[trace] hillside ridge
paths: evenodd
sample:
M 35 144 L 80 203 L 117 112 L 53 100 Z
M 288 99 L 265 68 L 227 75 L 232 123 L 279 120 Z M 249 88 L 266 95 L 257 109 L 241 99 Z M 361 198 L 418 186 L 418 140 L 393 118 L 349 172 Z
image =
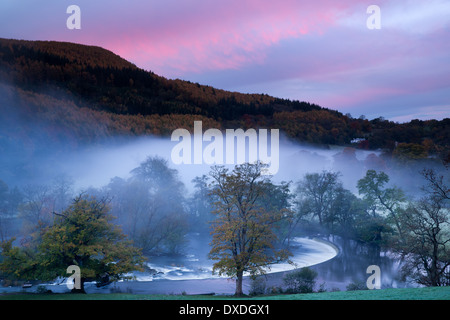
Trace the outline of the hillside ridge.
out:
M 311 144 L 348 146 L 367 149 L 382 149 L 392 154 L 400 145 L 408 156 L 415 158 L 425 158 L 433 154 L 444 158 L 449 156 L 450 119 L 438 120 L 416 120 L 400 124 L 380 118 L 369 120 L 362 117 L 356 119 L 337 111 L 324 108 L 312 103 L 273 97 L 266 94 L 247 94 L 228 91 L 177 79 L 171 80 L 142 69 L 112 52 L 100 47 L 67 42 L 0 39 L 0 101 L 5 124 L 0 131 L 0 140 L 16 139 L 18 134 L 10 131 L 12 116 L 27 119 L 40 126 L 46 139 L 58 139 L 55 134 L 69 136 L 72 142 L 79 140 L 84 142 L 114 136 L 169 135 L 175 128 L 183 127 L 192 130 L 194 120 L 203 120 L 203 128 L 278 128 L 290 139 Z M 31 128 L 23 127 L 20 136 L 33 140 L 35 135 Z

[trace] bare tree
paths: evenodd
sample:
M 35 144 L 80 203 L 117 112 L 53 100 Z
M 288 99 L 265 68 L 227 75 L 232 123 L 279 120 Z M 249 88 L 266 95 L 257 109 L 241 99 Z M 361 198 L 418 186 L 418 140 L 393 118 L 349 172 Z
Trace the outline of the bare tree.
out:
M 404 230 L 404 241 L 398 243 L 397 247 L 404 258 L 404 264 L 402 270 L 404 275 L 410 277 L 417 283 L 428 286 L 439 286 L 450 285 L 450 214 L 449 209 L 448 186 L 445 184 L 443 176 L 438 176 L 434 170 L 426 170 L 421 173 L 429 184 L 424 189 L 426 195 L 417 201 L 410 203 L 408 209 L 403 212 L 400 217 L 402 226 Z
M 335 198 L 336 190 L 341 187 L 341 183 L 338 181 L 339 173 L 324 171 L 320 173 L 307 173 L 302 180 L 298 183 L 297 190 L 298 199 L 297 202 L 301 203 L 301 207 L 305 210 L 311 213 L 318 218 L 320 226 L 323 226 L 328 221 L 327 216 L 330 212 L 330 208 Z
M 27 185 L 22 190 L 23 198 L 23 202 L 20 208 L 20 215 L 25 219 L 27 226 L 26 232 L 38 230 L 42 230 L 47 226 L 51 225 L 53 218 L 52 212 L 54 212 L 54 203 L 50 187 L 46 185 Z
M 426 169 L 422 171 L 422 175 L 429 185 L 423 188 L 422 188 L 425 192 L 435 197 L 440 198 L 444 200 L 450 200 L 450 187 L 446 184 L 444 175 L 438 175 L 435 170 L 431 169 Z

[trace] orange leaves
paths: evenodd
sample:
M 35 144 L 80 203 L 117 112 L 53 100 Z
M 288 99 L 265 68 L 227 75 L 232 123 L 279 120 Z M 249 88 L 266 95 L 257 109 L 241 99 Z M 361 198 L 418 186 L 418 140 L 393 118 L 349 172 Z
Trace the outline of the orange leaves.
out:
M 261 175 L 262 164 L 249 164 L 237 165 L 232 172 L 222 167 L 214 167 L 211 174 L 214 179 L 212 195 L 217 200 L 214 204 L 217 217 L 213 224 L 212 237 L 210 257 L 218 262 L 214 264 L 214 270 L 220 273 L 239 278 L 244 271 L 253 274 L 263 273 L 268 265 L 280 257 L 281 252 L 274 250 L 273 245 L 277 238 L 274 231 L 276 223 L 282 219 L 283 208 L 275 208 L 269 203 L 265 195 L 273 192 L 276 188 L 267 178 Z

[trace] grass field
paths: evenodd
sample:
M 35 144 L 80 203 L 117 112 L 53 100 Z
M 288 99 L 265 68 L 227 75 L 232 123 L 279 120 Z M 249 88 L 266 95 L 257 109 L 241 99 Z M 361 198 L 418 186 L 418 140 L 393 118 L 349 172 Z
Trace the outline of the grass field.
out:
M 386 289 L 376 290 L 347 291 L 335 292 L 328 292 L 305 294 L 270 295 L 262 296 L 237 298 L 232 296 L 215 296 L 163 295 L 149 295 L 127 294 L 120 293 L 114 294 L 16 294 L 0 294 L 0 300 L 237 300 L 328 300 L 450 300 L 450 287 L 429 287 L 425 288 Z

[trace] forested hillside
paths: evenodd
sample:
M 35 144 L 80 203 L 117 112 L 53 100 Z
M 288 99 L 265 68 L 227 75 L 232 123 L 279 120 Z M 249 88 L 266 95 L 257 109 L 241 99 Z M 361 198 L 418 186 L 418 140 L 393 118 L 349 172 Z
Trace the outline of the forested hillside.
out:
M 35 139 L 54 141 L 64 140 L 64 145 L 72 146 L 77 144 L 120 135 L 168 135 L 176 128 L 192 128 L 194 120 L 203 120 L 203 128 L 213 127 L 218 128 L 278 128 L 290 138 L 298 141 L 316 144 L 351 145 L 352 140 L 358 139 L 352 146 L 368 149 L 382 148 L 388 153 L 403 157 L 419 159 L 433 155 L 448 158 L 450 134 L 450 119 L 422 121 L 416 120 L 402 124 L 394 123 L 380 118 L 371 120 L 353 117 L 309 103 L 276 98 L 263 94 L 245 94 L 226 91 L 188 81 L 170 80 L 140 68 L 109 51 L 98 47 L 59 42 L 0 39 L 0 103 L 2 116 L 0 134 L 0 147 L 10 144 L 16 145 L 17 139 L 32 146 Z M 18 118 L 27 125 L 17 126 Z

